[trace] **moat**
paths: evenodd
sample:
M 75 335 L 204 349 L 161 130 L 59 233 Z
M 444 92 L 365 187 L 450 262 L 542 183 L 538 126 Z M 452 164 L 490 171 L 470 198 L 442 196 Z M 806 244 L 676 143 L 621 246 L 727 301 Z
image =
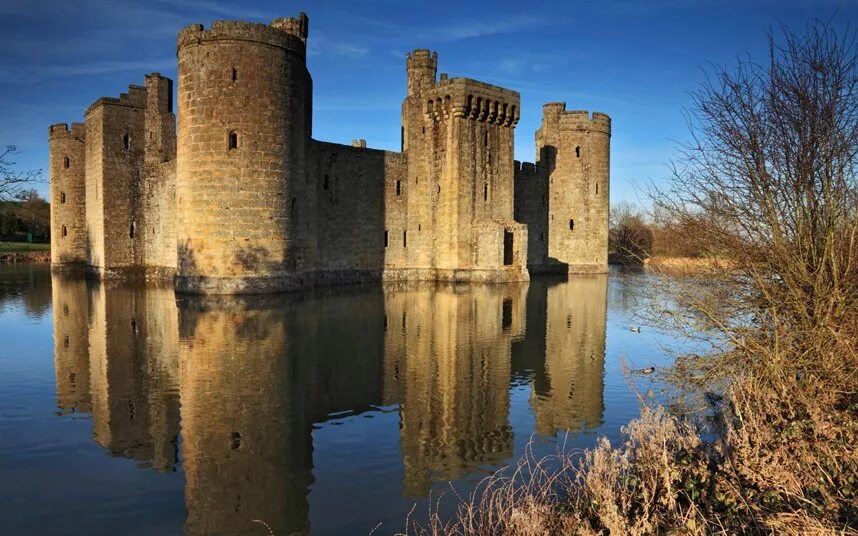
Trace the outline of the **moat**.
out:
M 529 442 L 537 455 L 592 446 L 599 435 L 617 439 L 620 427 L 639 414 L 637 395 L 622 371 L 623 360 L 631 367 L 661 366 L 670 361 L 662 346 L 678 343 L 648 327 L 631 333 L 633 296 L 651 286 L 647 274 L 569 276 L 569 280 L 534 278 L 530 283 L 498 285 L 383 285 L 332 288 L 306 293 L 254 296 L 177 296 L 172 288 L 104 283 L 51 274 L 47 265 L 0 266 L 0 475 L 0 518 L 6 534 L 269 534 L 261 520 L 276 534 L 369 534 L 390 534 L 400 530 L 412 506 L 418 519 L 441 494 L 469 493 L 480 479 L 520 458 Z M 637 392 L 658 395 L 659 385 L 654 376 L 633 377 Z

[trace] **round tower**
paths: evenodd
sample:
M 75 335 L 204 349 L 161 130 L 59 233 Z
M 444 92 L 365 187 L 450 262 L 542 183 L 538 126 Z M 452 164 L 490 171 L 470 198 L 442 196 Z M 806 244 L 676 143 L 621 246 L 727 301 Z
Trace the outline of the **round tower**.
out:
M 217 20 L 208 31 L 201 25 L 187 26 L 178 35 L 177 233 L 178 243 L 177 291 L 205 293 L 249 293 L 283 290 L 301 283 L 300 273 L 307 269 L 302 235 L 308 232 L 311 213 L 306 163 L 310 132 L 311 82 L 306 66 L 307 17 L 303 13 L 297 18 L 279 18 L 270 25 Z
M 74 123 L 70 130 L 66 124 L 53 124 L 49 129 L 50 177 L 51 207 L 51 263 L 55 268 L 74 265 L 85 265 L 88 260 L 86 222 L 85 157 L 84 147 L 85 129 L 82 123 Z
M 611 120 L 606 114 L 598 112 L 591 114 L 586 111 L 566 111 L 564 105 L 553 103 L 545 106 L 542 127 L 537 136 L 537 144 L 541 163 L 546 165 L 551 178 L 549 185 L 549 233 L 548 256 L 566 265 L 570 273 L 603 273 L 607 271 Z

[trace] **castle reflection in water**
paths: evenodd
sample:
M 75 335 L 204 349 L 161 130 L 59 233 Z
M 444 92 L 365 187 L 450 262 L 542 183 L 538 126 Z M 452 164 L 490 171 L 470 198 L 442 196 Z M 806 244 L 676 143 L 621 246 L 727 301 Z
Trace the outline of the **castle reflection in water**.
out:
M 607 275 L 581 276 L 557 283 L 538 279 L 525 284 L 481 286 L 390 286 L 275 296 L 177 297 L 171 288 L 128 288 L 53 275 L 53 292 L 57 399 L 61 410 L 92 413 L 92 439 L 111 455 L 130 458 L 157 471 L 184 470 L 187 534 L 240 533 L 255 519 L 263 519 L 276 534 L 305 533 L 309 528 L 308 488 L 313 484 L 313 427 L 343 412 L 361 413 L 380 407 L 398 407 L 405 496 L 426 497 L 433 481 L 460 479 L 485 467 L 508 464 L 513 454 L 513 432 L 509 423 L 510 383 L 524 378 L 531 386 L 530 402 L 538 433 L 546 435 L 600 426 L 603 413 Z

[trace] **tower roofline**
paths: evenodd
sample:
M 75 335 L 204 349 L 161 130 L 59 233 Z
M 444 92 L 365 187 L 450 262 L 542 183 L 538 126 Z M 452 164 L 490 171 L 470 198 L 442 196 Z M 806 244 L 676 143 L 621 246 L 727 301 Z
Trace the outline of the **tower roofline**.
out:
M 298 19 L 289 17 L 275 19 L 270 25 L 240 21 L 220 20 L 213 22 L 210 29 L 206 30 L 202 24 L 192 24 L 187 26 L 180 31 L 177 38 L 177 49 L 187 46 L 201 45 L 205 43 L 219 41 L 241 41 L 259 43 L 284 49 L 302 56 L 306 55 L 307 18 L 300 19 L 300 14 Z

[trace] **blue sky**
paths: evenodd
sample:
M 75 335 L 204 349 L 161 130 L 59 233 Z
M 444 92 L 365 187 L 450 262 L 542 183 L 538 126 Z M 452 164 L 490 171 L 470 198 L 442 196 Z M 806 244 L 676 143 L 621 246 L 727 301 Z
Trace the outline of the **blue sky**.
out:
M 516 131 L 516 159 L 534 160 L 533 134 L 540 122 L 543 102 L 564 100 L 570 108 L 606 112 L 613 118 L 611 202 L 640 199 L 639 189 L 651 181 L 663 180 L 677 141 L 688 137 L 682 109 L 689 104 L 688 92 L 696 87 L 713 65 L 729 63 L 744 53 L 765 61 L 768 31 L 782 24 L 798 31 L 815 18 L 832 19 L 837 27 L 856 22 L 857 0 L 770 0 L 748 1 L 690 0 L 636 1 L 627 0 L 505 1 L 287 0 L 0 0 L 0 145 L 16 144 L 18 168 L 48 170 L 47 128 L 51 123 L 81 121 L 83 110 L 99 96 L 116 96 L 130 84 L 142 84 L 144 73 L 156 71 L 175 79 L 175 35 L 184 25 L 222 19 L 240 19 L 268 22 L 275 17 L 307 12 L 310 22 L 308 62 L 314 81 L 314 138 L 343 143 L 365 137 L 370 147 L 399 150 L 400 104 L 405 92 L 404 53 L 415 48 L 431 48 L 439 52 L 439 72 L 478 79 L 521 91 L 522 116 Z M 47 196 L 46 183 L 36 187 Z

